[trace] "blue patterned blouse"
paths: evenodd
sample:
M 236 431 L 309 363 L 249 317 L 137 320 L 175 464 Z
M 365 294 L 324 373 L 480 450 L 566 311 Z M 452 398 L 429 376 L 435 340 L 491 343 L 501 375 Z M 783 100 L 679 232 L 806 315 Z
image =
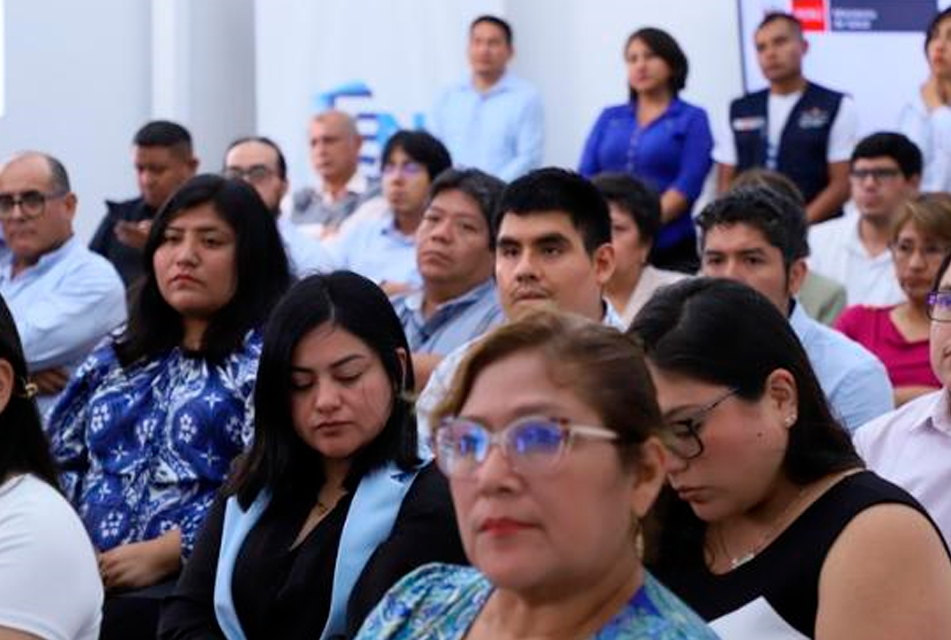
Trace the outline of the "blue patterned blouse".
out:
M 463 638 L 491 595 L 493 587 L 475 568 L 441 564 L 431 564 L 420 568 L 405 577 L 390 590 L 365 621 L 355 640 L 457 640 Z M 621 611 L 593 636 L 592 640 L 715 640 L 717 636 L 692 610 L 646 572 L 644 584 Z
M 61 480 L 67 496 L 78 510 L 97 550 L 104 551 L 122 544 L 153 539 L 176 527 L 181 531 L 183 552 L 188 556 L 205 515 L 233 460 L 248 445 L 253 431 L 248 415 L 261 347 L 261 335 L 254 330 L 247 335 L 241 348 L 214 366 L 177 348 L 144 364 L 123 369 L 118 360 L 111 340 L 97 348 L 77 371 L 51 413 L 47 425 L 54 456 L 63 470 Z

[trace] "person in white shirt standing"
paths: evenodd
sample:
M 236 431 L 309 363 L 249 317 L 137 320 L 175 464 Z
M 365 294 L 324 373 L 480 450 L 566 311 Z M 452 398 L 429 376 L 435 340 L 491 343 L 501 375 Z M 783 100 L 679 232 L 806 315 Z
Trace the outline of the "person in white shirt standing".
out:
M 848 305 L 890 306 L 906 301 L 898 281 L 889 247 L 892 236 L 892 224 L 904 203 L 918 192 L 922 168 L 922 155 L 916 145 L 905 136 L 897 133 L 881 132 L 866 137 L 857 145 L 852 155 L 850 173 L 851 191 L 856 211 L 851 211 L 844 216 L 811 227 L 809 237 L 810 252 L 809 269 L 846 285 Z

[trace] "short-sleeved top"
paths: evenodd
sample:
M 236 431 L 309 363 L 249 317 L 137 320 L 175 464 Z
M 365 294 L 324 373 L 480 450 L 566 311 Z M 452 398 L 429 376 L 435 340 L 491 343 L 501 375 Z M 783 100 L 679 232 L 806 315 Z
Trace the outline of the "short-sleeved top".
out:
M 699 557 L 696 564 L 677 558 L 653 568 L 657 577 L 707 621 L 718 634 L 732 640 L 798 640 L 815 637 L 815 624 L 819 602 L 819 579 L 826 556 L 840 534 L 860 512 L 880 504 L 902 504 L 913 508 L 931 521 L 927 514 L 914 498 L 902 489 L 866 470 L 845 477 L 825 492 L 770 544 L 751 560 L 724 574 L 712 574 Z
M 921 183 L 921 191 L 951 191 L 951 106 L 945 105 L 929 110 L 919 92 L 914 99 L 903 107 L 899 119 L 899 131 L 909 137 L 921 150 L 923 158 L 923 167 Z
M 848 337 L 864 346 L 882 361 L 886 368 L 893 387 L 920 386 L 928 386 L 937 389 L 942 385 L 931 369 L 928 339 L 909 341 L 898 330 L 891 318 L 891 312 L 895 307 L 874 307 L 857 305 L 847 309 L 835 323 L 835 328 L 844 333 Z
M 253 432 L 248 417 L 262 342 L 260 332 L 250 331 L 238 349 L 216 364 L 178 348 L 143 363 L 122 367 L 110 340 L 95 350 L 77 372 L 50 415 L 47 427 L 54 456 L 63 471 L 62 479 L 67 495 L 79 512 L 97 549 L 104 551 L 122 544 L 153 539 L 176 527 L 181 532 L 183 552 L 188 555 L 203 519 L 234 458 L 248 446 Z
M 422 567 L 400 581 L 384 598 L 368 618 L 356 636 L 357 640 L 407 640 L 425 638 L 438 638 L 442 640 L 463 639 L 495 588 L 478 570 L 467 567 L 434 564 Z M 592 640 L 713 640 L 717 637 L 694 612 L 646 572 L 644 583 L 615 616 L 592 636 Z
M 92 545 L 78 517 L 68 503 L 53 487 L 31 475 L 17 475 L 0 484 L 0 626 L 52 640 L 96 640 L 99 635 L 103 589 Z

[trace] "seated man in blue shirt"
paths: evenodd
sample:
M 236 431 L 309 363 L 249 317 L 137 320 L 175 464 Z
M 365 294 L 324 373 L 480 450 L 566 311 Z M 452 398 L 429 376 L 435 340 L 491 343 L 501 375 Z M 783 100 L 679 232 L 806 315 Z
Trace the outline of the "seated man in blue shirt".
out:
M 884 365 L 861 345 L 810 318 L 795 298 L 807 272 L 806 258 L 809 252 L 805 212 L 801 206 L 769 189 L 761 187 L 743 187 L 730 192 L 709 204 L 698 217 L 701 234 L 701 273 L 706 276 L 727 278 L 745 283 L 766 296 L 786 315 L 803 345 L 830 405 L 843 426 L 853 431 L 868 421 L 893 409 L 893 393 Z
M 444 145 L 431 135 L 425 132 L 404 130 L 396 133 L 387 142 L 381 156 L 381 168 L 384 195 L 388 209 L 382 216 L 364 218 L 340 233 L 335 243 L 329 247 L 336 268 L 354 271 L 376 282 L 390 295 L 409 291 L 422 285 L 416 265 L 415 235 L 428 203 L 430 185 L 435 178 L 452 164 L 451 158 Z
M 512 29 L 507 22 L 497 17 L 484 15 L 471 22 L 467 52 L 472 75 L 448 88 L 436 102 L 427 126 L 448 147 L 457 166 L 479 168 L 508 182 L 539 166 L 543 159 L 544 121 L 542 104 L 539 94 L 530 84 L 507 71 L 507 66 L 514 54 Z
M 478 336 L 502 321 L 502 312 L 492 276 L 495 244 L 491 228 L 491 219 L 504 186 L 501 180 L 475 169 L 448 169 L 435 180 L 430 191 L 430 201 L 416 235 L 416 263 L 423 280 L 423 287 L 411 293 L 396 296 L 392 302 L 404 328 L 412 354 L 417 385 L 421 390 L 432 370 L 445 355 Z
M 32 379 L 38 387 L 40 410 L 48 408 L 54 397 L 65 385 L 72 370 L 105 335 L 126 320 L 125 288 L 115 268 L 104 258 L 90 251 L 73 234 L 72 221 L 76 211 L 77 197 L 71 192 L 67 172 L 58 160 L 45 154 L 28 152 L 13 157 L 0 170 L 0 222 L 9 250 L 0 261 L 0 292 L 10 308 L 22 341 Z

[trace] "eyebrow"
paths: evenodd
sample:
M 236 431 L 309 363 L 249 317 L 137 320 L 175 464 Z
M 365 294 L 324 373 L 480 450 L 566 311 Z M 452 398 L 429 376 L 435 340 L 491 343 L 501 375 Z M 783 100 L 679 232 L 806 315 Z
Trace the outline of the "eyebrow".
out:
M 329 364 L 331 369 L 336 369 L 352 362 L 366 359 L 366 356 L 362 354 L 357 353 L 345 356 Z M 311 373 L 314 369 L 295 365 L 291 365 L 291 373 Z
M 174 231 L 183 233 L 190 230 L 199 233 L 216 233 L 229 234 L 233 232 L 223 226 L 214 225 L 214 226 L 187 227 L 177 226 L 173 222 L 168 224 L 165 231 Z
M 564 411 L 547 402 L 535 402 L 518 406 L 506 412 L 514 417 L 510 418 L 504 426 L 519 419 L 530 416 L 561 417 Z M 476 414 L 460 412 L 460 417 L 478 422 L 485 425 L 489 425 L 491 421 L 484 416 Z

